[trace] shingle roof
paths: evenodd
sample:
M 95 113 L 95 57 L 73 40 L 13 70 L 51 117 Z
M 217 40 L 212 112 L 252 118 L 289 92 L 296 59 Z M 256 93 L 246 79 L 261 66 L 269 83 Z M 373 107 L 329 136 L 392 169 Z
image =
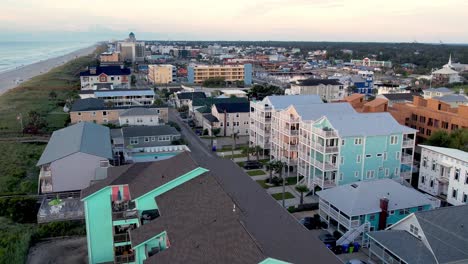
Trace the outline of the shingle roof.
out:
M 432 97 L 435 99 L 445 102 L 461 102 L 465 103 L 468 102 L 468 97 L 464 95 L 458 94 L 449 94 L 451 95 L 446 95 L 438 97 Z
M 120 117 L 137 116 L 148 116 L 159 115 L 158 110 L 139 107 L 134 107 L 136 108 L 131 108 L 127 110 L 126 110 L 120 114 Z
M 176 93 L 176 95 L 179 100 L 184 99 L 189 99 L 202 98 L 206 98 L 206 94 L 203 92 L 183 92 L 179 93 Z
M 354 216 L 380 212 L 381 211 L 379 202 L 381 198 L 389 199 L 388 210 L 395 210 L 433 204 L 427 195 L 423 194 L 412 188 L 403 185 L 391 179 L 382 179 L 376 180 L 357 182 L 356 183 L 343 185 L 329 189 L 323 190 L 316 193 L 319 197 L 331 203 L 341 211 L 350 216 Z
M 270 105 L 276 109 L 274 110 L 281 110 L 286 108 L 290 106 L 291 105 L 298 105 L 319 104 L 323 104 L 323 102 L 319 95 L 280 95 L 282 96 L 273 95 L 271 96 L 268 96 L 263 99 L 262 102 L 272 104 Z
M 343 85 L 338 80 L 334 79 L 319 79 L 309 78 L 309 79 L 297 81 L 298 85 L 305 86 L 314 86 L 322 84 L 325 85 Z
M 353 107 L 348 103 L 325 103 L 323 104 L 318 104 L 298 105 L 294 105 L 294 108 L 298 113 L 303 121 L 306 120 L 317 120 L 322 117 L 326 115 L 338 114 L 339 115 L 344 115 L 356 113 Z
M 87 122 L 83 122 L 55 131 L 52 135 L 48 143 L 37 164 L 39 166 L 49 163 L 75 153 L 80 152 L 108 159 L 112 159 L 112 152 L 110 136 L 110 131 L 108 127 L 103 126 Z
M 430 88 L 423 91 L 425 91 L 436 92 L 447 93 L 454 92 L 450 89 L 445 87 L 440 87 L 438 88 Z
M 461 205 L 463 206 L 446 207 L 433 210 L 414 213 L 422 230 L 431 248 L 439 263 L 468 263 L 468 205 Z
M 158 126 L 137 126 L 123 127 L 122 130 L 123 135 L 125 138 L 132 137 L 152 136 L 165 135 L 180 135 L 180 134 L 174 127 L 166 125 L 160 125 Z
M 105 104 L 104 100 L 95 98 L 87 98 L 85 99 L 81 99 L 75 100 L 73 104 L 72 103 L 71 111 L 81 111 L 92 110 L 103 109 L 105 108 Z
M 111 66 L 99 67 L 100 66 L 96 67 L 96 73 L 91 75 L 90 70 L 85 70 L 87 71 L 80 72 L 80 76 L 97 76 L 103 73 L 104 73 L 107 75 L 130 75 L 131 73 L 130 69 L 128 68 L 123 68 L 123 69 L 119 66 Z
M 239 102 L 243 103 L 244 102 L 248 102 L 248 99 L 244 97 L 215 98 L 211 97 L 206 97 L 208 98 L 195 98 L 192 104 L 194 106 L 207 106 L 211 107 L 213 104 L 220 103 L 235 103 Z
M 402 259 L 407 263 L 435 264 L 437 263 L 434 257 L 428 248 L 424 244 L 423 242 L 412 235 L 406 231 L 400 230 L 388 230 L 384 231 L 371 232 L 367 234 L 376 240 L 385 247 Z
M 413 101 L 413 96 L 420 96 L 420 94 L 418 93 L 392 93 L 390 94 L 384 94 L 378 95 L 384 97 L 390 101 L 399 101 L 404 100 L 409 101 Z
M 468 152 L 463 151 L 458 149 L 448 148 L 431 146 L 427 145 L 423 145 L 419 144 L 420 147 L 425 148 L 432 151 L 440 153 L 444 155 L 449 156 L 453 158 L 461 160 L 465 162 L 468 162 Z
M 250 112 L 250 106 L 248 102 L 244 102 L 246 103 L 218 103 L 214 105 L 219 113 L 224 113 L 225 111 L 228 113 L 243 113 Z
M 197 168 L 198 166 L 186 152 L 183 152 L 169 159 L 163 160 L 156 162 L 145 162 L 128 165 L 113 167 L 108 168 L 108 175 L 106 179 L 96 183 L 81 191 L 81 199 L 83 199 L 107 186 L 129 184 L 130 195 L 132 200 L 139 197 L 144 194 L 176 178 Z
M 169 248 L 149 258 L 145 263 L 258 263 L 266 257 L 242 224 L 240 217 L 241 211 L 234 209 L 235 204 L 211 175 L 206 173 L 179 186 L 157 197 L 156 200 L 161 213 L 159 218 L 130 232 L 133 247 L 149 239 L 166 230 L 171 245 Z
M 208 114 L 203 114 L 203 117 L 209 121 L 210 122 L 219 122 L 218 118 L 217 118 L 210 113 L 206 113 Z
M 392 117 L 390 113 L 373 113 L 339 114 L 327 114 L 326 116 L 332 126 L 337 130 L 340 137 L 365 136 L 386 135 L 404 133 L 413 133 L 417 130 L 401 125 Z

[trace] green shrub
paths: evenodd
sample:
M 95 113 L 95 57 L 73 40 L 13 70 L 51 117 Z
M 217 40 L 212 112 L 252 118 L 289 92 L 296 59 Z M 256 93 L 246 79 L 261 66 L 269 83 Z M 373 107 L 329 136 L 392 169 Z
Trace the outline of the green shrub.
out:
M 15 197 L 11 198 L 0 198 L 0 216 L 4 216 L 9 218 L 15 222 L 22 223 L 36 223 L 37 207 L 38 207 L 37 200 L 33 198 L 22 198 L 24 197 L 18 198 Z
M 84 223 L 80 221 L 66 221 L 62 222 L 53 222 L 39 225 L 36 230 L 32 237 L 33 243 L 40 239 L 48 238 L 52 237 L 73 236 L 82 236 L 86 235 L 86 231 Z

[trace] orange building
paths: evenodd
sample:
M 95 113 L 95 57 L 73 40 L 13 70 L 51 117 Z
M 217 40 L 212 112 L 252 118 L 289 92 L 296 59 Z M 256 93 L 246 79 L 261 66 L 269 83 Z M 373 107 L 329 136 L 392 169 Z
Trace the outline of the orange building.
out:
M 357 112 L 368 113 L 387 112 L 388 110 L 388 100 L 381 98 L 377 98 L 371 101 L 368 101 L 364 100 L 364 95 L 362 94 L 356 93 L 346 97 L 342 100 L 339 102 L 348 102 Z
M 419 130 L 418 137 L 418 141 L 426 139 L 430 137 L 432 133 L 438 130 L 443 130 L 449 132 L 458 129 L 464 129 L 468 128 L 468 106 L 463 105 L 459 105 L 458 108 L 451 108 L 449 104 L 435 99 L 425 99 L 414 95 L 412 103 L 397 103 L 392 105 L 389 109 L 389 111 L 396 120 L 401 124 Z
M 111 62 L 119 62 L 119 53 L 113 52 L 105 52 L 101 54 L 100 55 L 99 59 L 101 63 Z

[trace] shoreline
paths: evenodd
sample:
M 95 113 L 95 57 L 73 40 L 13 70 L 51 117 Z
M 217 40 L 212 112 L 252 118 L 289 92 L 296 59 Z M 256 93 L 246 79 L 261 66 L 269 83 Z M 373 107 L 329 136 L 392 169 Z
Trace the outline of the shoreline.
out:
M 67 54 L 37 62 L 17 68 L 5 71 L 0 73 L 0 96 L 12 89 L 17 87 L 22 83 L 34 77 L 39 75 L 44 74 L 55 68 L 64 64 L 76 58 L 88 55 L 92 53 L 97 48 L 97 44 L 76 50 Z

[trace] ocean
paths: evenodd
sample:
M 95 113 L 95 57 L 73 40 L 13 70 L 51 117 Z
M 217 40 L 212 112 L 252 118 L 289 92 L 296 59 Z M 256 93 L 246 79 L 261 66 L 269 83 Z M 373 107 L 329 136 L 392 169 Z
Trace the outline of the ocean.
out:
M 24 41 L 18 42 L 11 41 L 5 42 L 0 41 L 0 73 L 3 72 L 21 67 L 37 62 L 64 55 L 83 48 L 88 47 L 94 44 L 94 42 L 28 42 Z

